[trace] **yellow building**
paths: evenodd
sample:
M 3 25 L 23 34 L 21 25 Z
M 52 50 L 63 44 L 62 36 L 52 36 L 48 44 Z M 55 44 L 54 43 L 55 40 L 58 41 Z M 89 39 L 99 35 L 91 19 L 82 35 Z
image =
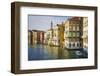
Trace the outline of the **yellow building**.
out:
M 89 18 L 85 17 L 83 19 L 83 37 L 82 35 L 83 41 L 83 49 L 87 51 L 88 47 L 88 19 Z
M 62 46 L 63 48 L 64 42 L 64 24 L 63 23 L 61 24 L 57 24 L 53 29 L 53 45 L 58 46 Z
M 63 47 L 64 47 L 64 32 L 65 28 L 64 30 L 64 24 L 63 23 L 61 24 L 56 25 L 58 26 L 58 37 L 59 41 L 58 41 L 60 46 Z
M 64 36 L 65 44 L 65 48 L 72 49 L 78 49 L 82 48 L 82 37 L 81 39 L 82 33 L 82 21 L 81 17 L 74 17 L 68 20 L 64 23 L 65 27 Z
M 59 37 L 58 34 L 59 36 L 58 31 L 58 26 L 55 26 L 53 30 L 53 45 L 58 46 L 59 46 Z
M 47 44 L 51 46 L 62 46 L 63 48 L 64 42 L 64 24 L 63 23 L 61 24 L 57 24 L 54 28 L 50 29 L 47 31 L 46 30 L 45 37 L 45 43 L 47 40 Z
M 36 30 L 32 30 L 32 44 L 36 44 L 37 42 L 37 31 Z
M 47 30 L 44 34 L 44 44 L 50 45 L 48 44 L 51 42 L 50 39 L 51 38 L 50 35 L 51 34 L 50 30 Z

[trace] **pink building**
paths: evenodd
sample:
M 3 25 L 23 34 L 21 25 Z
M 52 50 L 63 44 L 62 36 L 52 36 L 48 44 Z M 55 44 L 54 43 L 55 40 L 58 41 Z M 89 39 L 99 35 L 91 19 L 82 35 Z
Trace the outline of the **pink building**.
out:
M 37 31 L 37 43 L 43 44 L 44 42 L 44 31 Z

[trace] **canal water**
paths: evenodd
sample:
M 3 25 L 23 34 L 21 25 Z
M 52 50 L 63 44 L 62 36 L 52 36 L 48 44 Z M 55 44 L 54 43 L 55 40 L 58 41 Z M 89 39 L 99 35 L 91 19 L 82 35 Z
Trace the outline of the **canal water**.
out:
M 88 58 L 88 57 L 87 53 L 83 50 L 69 50 L 59 47 L 50 46 L 41 44 L 36 44 L 32 45 L 29 45 L 28 48 L 28 59 L 29 61 L 34 60 L 47 60 L 60 59 L 75 59 L 84 58 Z

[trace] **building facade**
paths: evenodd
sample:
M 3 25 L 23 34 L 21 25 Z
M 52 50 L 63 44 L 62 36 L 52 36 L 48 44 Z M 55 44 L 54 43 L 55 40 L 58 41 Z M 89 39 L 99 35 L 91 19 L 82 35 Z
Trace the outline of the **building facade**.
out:
M 82 48 L 82 42 L 83 44 L 82 35 L 82 31 L 83 33 L 82 28 L 83 30 L 82 23 L 82 18 L 78 17 L 74 17 L 66 21 L 64 25 L 65 25 L 64 37 L 65 43 L 65 48 L 72 49 L 78 49 Z
M 64 47 L 64 32 L 65 28 L 64 30 L 64 24 L 63 23 L 61 24 L 56 25 L 58 26 L 58 41 L 60 46 L 63 47 Z
M 53 36 L 53 45 L 58 46 L 59 46 L 59 38 L 58 34 L 59 36 L 58 31 L 58 26 L 56 26 L 55 28 L 54 26 L 53 33 L 54 33 Z
M 37 43 L 40 44 L 44 44 L 44 31 L 37 31 Z
M 44 32 L 45 31 L 36 30 L 28 31 L 28 43 L 31 44 L 46 44 L 51 46 L 51 45 L 55 46 L 59 46 L 64 47 L 68 49 L 79 49 L 84 48 L 82 49 L 87 50 L 88 46 L 88 18 L 86 17 L 71 17 L 73 18 L 69 18 L 67 21 L 60 23 L 62 24 L 58 24 L 54 27 L 53 28 L 53 23 L 51 20 L 51 26 L 49 30 L 48 28 L 48 30 Z
M 32 41 L 31 39 L 32 44 L 36 44 L 37 42 L 37 30 L 32 30 Z
M 49 30 L 50 41 L 52 44 L 50 45 L 58 46 L 62 46 L 63 48 L 64 42 L 64 24 L 63 23 L 61 24 L 57 24 L 53 29 L 53 30 Z M 53 31 L 53 33 L 51 32 Z
M 53 45 L 53 36 L 52 29 L 49 29 L 46 34 L 47 44 L 49 45 Z
M 32 31 L 30 30 L 28 30 L 28 43 L 30 46 L 32 39 L 32 35 L 31 37 Z
M 44 31 L 34 30 L 32 30 L 31 33 L 31 41 L 30 41 L 32 45 L 36 44 L 40 43 L 38 44 L 43 44 L 44 42 Z M 30 33 L 29 34 L 30 36 Z
M 48 33 L 47 31 L 45 32 L 44 33 L 44 44 L 48 44 L 48 35 L 47 37 Z
M 88 19 L 89 18 L 85 17 L 83 19 L 83 37 L 82 35 L 83 41 L 83 48 L 86 52 L 88 48 Z

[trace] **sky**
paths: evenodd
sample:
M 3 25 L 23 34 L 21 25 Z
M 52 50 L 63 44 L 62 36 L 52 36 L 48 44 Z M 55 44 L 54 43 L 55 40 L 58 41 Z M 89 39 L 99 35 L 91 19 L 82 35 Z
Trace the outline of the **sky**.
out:
M 51 23 L 52 20 L 53 26 L 54 27 L 58 24 L 62 24 L 60 23 L 67 21 L 65 20 L 69 20 L 67 19 L 71 17 L 65 16 L 50 16 L 36 15 L 29 15 L 28 18 L 28 29 L 31 30 L 38 30 L 45 31 L 49 29 L 50 29 Z

